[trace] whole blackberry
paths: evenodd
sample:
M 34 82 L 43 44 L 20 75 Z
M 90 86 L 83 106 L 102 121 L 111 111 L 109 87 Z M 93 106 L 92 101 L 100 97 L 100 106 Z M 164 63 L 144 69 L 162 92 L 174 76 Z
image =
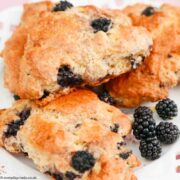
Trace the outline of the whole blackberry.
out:
M 176 116 L 177 116 L 178 112 L 178 110 L 177 106 L 174 101 L 168 98 L 163 100 L 162 100 L 157 103 L 156 107 L 155 107 L 158 114 L 163 120 L 171 119 Z
M 71 163 L 73 168 L 81 173 L 85 173 L 84 172 L 91 169 L 95 164 L 95 157 L 94 159 L 93 155 L 86 151 L 78 151 L 73 155 L 72 160 L 72 162 Z
M 57 4 L 56 5 L 53 9 L 54 12 L 59 11 L 64 11 L 69 8 L 72 8 L 73 6 L 74 5 L 67 1 L 61 1 Z
M 160 122 L 158 126 L 156 127 L 156 131 L 157 137 L 159 140 L 160 141 L 165 144 L 171 144 L 175 142 L 178 138 L 180 134 L 180 132 L 177 126 L 170 122 L 171 123 L 167 122 Z
M 151 118 L 153 117 L 153 113 L 151 109 L 147 107 L 143 106 L 141 106 L 137 108 L 134 113 L 134 118 L 137 119 L 142 117 Z
M 111 20 L 106 18 L 100 18 L 93 20 L 91 24 L 91 25 L 96 31 L 94 32 L 102 31 L 107 32 L 109 29 L 111 24 Z
M 159 158 L 161 154 L 162 150 L 160 143 L 157 138 L 158 137 L 153 137 L 155 138 L 149 138 L 145 140 L 141 140 L 140 143 L 139 149 L 141 153 L 141 156 L 149 160 L 154 160 Z
M 155 137 L 156 135 L 156 125 L 154 119 L 147 116 L 143 116 L 145 117 L 136 118 L 134 121 L 133 126 L 133 133 L 136 138 L 137 139 L 141 140 L 142 139 L 146 139 L 151 137 Z

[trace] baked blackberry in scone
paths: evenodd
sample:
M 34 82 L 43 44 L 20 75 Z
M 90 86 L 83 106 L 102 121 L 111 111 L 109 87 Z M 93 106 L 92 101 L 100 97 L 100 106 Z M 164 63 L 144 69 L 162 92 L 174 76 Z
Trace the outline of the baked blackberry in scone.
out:
M 19 100 L 10 108 L 6 110 L 2 110 L 0 116 L 0 144 L 12 153 L 25 153 L 29 158 L 33 160 L 39 170 L 44 173 L 51 175 L 56 179 L 70 179 L 75 176 L 77 179 L 92 180 L 107 180 L 118 179 L 129 180 L 133 178 L 133 169 L 140 164 L 135 156 L 126 147 L 122 137 L 127 135 L 131 129 L 131 123 L 129 117 L 116 108 L 99 100 L 97 96 L 93 92 L 86 90 L 79 90 L 64 96 L 62 96 L 52 101 L 45 106 L 38 107 L 35 103 L 29 100 Z M 116 126 L 116 132 L 114 129 Z
M 107 88 L 110 95 L 116 100 L 118 105 L 129 107 L 134 107 L 139 106 L 142 102 L 149 101 L 155 101 L 166 98 L 168 95 L 169 89 L 177 85 L 179 80 L 180 68 L 180 8 L 167 5 L 163 5 L 159 8 L 152 8 L 151 6 L 143 4 L 135 4 L 137 5 L 130 6 L 124 9 L 124 12 L 131 17 L 134 25 L 139 26 L 144 26 L 151 34 L 153 38 L 153 43 L 152 50 L 150 54 L 140 68 L 130 72 L 122 75 L 114 79 L 107 84 Z
M 5 61 L 5 81 L 6 85 L 13 93 L 18 95 L 22 98 L 35 99 L 41 99 L 44 95 L 45 90 L 50 95 L 58 91 L 62 94 L 66 94 L 75 87 L 87 85 L 95 86 L 121 74 L 136 68 L 144 59 L 149 54 L 152 43 L 152 38 L 145 28 L 132 26 L 131 19 L 119 10 L 102 9 L 92 6 L 86 6 L 74 7 L 70 4 L 64 1 L 55 5 L 49 2 L 42 2 L 44 3 L 26 5 L 24 14 L 22 17 L 22 21 L 10 39 L 6 44 L 3 54 Z M 30 10 L 34 11 L 36 15 L 35 17 Z M 17 49 L 17 43 L 20 46 Z

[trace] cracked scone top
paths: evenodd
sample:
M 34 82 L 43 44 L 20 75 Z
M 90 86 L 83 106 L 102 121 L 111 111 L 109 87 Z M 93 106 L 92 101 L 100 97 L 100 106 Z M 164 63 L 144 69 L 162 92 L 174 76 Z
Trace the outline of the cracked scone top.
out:
M 92 6 L 87 6 L 73 7 L 70 4 L 67 9 L 61 7 L 61 3 L 56 6 L 48 1 L 42 3 L 26 5 L 23 14 L 21 23 L 6 44 L 3 54 L 5 61 L 5 84 L 13 93 L 18 95 L 23 98 L 38 99 L 42 97 L 44 92 L 53 93 L 58 91 L 62 94 L 69 92 L 73 87 L 88 85 L 95 86 L 109 80 L 110 79 L 137 67 L 149 53 L 152 44 L 152 40 L 150 35 L 145 28 L 132 26 L 131 19 L 119 10 L 102 9 Z
M 110 95 L 117 101 L 119 105 L 129 107 L 134 107 L 139 106 L 142 102 L 153 101 L 157 101 L 166 98 L 168 95 L 169 89 L 175 86 L 179 83 L 180 79 L 180 8 L 165 4 L 158 8 L 143 4 L 134 4 L 136 5 L 125 7 L 124 12 L 132 19 L 134 26 L 142 26 L 146 27 L 151 34 L 153 38 L 153 43 L 152 50 L 150 54 L 146 59 L 142 66 L 135 70 L 122 75 L 112 80 L 107 84 L 107 88 Z
M 41 172 L 48 174 L 59 180 L 59 179 L 70 180 L 69 176 L 73 176 L 74 179 L 93 180 L 114 180 L 118 179 L 127 180 L 133 179 L 133 169 L 140 164 L 135 156 L 126 147 L 122 137 L 127 135 L 131 129 L 131 123 L 129 117 L 121 112 L 120 110 L 101 101 L 98 98 L 93 92 L 86 90 L 79 90 L 64 96 L 62 96 L 52 101 L 47 105 L 39 107 L 33 102 L 29 100 L 19 100 L 10 108 L 6 110 L 2 110 L 0 114 L 0 144 L 12 153 L 24 153 L 33 161 Z

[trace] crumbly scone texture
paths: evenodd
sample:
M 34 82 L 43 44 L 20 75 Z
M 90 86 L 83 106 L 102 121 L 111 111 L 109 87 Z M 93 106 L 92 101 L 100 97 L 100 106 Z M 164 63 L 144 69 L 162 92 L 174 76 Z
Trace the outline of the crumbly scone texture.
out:
M 142 102 L 151 101 L 156 101 L 167 97 L 170 88 L 176 86 L 180 78 L 179 73 L 180 75 L 180 8 L 171 6 L 166 4 L 162 5 L 159 9 L 155 7 L 153 15 L 147 16 L 141 14 L 150 5 L 140 4 L 135 4 L 137 5 L 130 6 L 124 9 L 124 12 L 131 17 L 134 25 L 139 26 L 144 26 L 151 34 L 153 38 L 153 43 L 152 50 L 150 54 L 145 61 L 141 67 L 131 72 L 122 75 L 114 79 L 107 84 L 107 88 L 112 97 L 113 97 L 117 100 L 119 105 L 129 107 L 134 107 L 139 106 Z
M 53 93 L 58 91 L 63 94 L 68 92 L 74 87 L 88 85 L 95 86 L 107 81 L 112 78 L 136 68 L 134 64 L 139 65 L 149 53 L 152 43 L 152 39 L 149 32 L 143 27 L 137 27 L 133 26 L 130 18 L 119 10 L 102 9 L 92 6 L 71 7 L 64 11 L 53 12 L 53 8 L 54 4 L 47 2 L 41 2 L 43 3 L 25 5 L 24 12 L 21 23 L 6 44 L 3 54 L 5 62 L 5 84 L 12 92 L 18 95 L 22 98 L 35 99 L 42 98 L 44 90 Z
M 127 135 L 131 129 L 131 122 L 128 116 L 124 114 L 118 109 L 99 100 L 95 93 L 82 89 L 56 99 L 45 106 L 41 107 L 29 100 L 19 100 L 10 108 L 6 110 L 1 110 L 0 115 L 0 144 L 12 153 L 25 153 L 29 158 L 33 160 L 39 170 L 44 173 L 51 174 L 55 174 L 60 176 L 64 179 L 66 179 L 66 173 L 69 172 L 75 174 L 77 179 L 92 180 L 113 180 L 111 179 L 130 180 L 134 178 L 133 169 L 141 163 L 137 159 L 126 147 L 122 137 Z M 93 157 L 95 161 L 94 165 L 89 169 L 84 172 L 80 172 L 72 167 L 72 156 L 80 151 L 84 151 L 90 153 Z M 13 128 L 17 130 L 16 134 L 10 129 L 14 124 L 18 125 Z M 114 130 L 115 124 L 118 129 Z

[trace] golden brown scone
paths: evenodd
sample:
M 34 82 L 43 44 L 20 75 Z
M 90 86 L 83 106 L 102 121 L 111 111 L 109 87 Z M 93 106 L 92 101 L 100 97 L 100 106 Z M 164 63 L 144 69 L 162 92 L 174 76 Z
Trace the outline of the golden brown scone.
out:
M 78 90 L 67 95 L 59 97 L 45 106 L 39 107 L 33 102 L 29 100 L 19 100 L 10 108 L 6 110 L 2 110 L 0 114 L 0 144 L 12 153 L 25 153 L 29 158 L 33 160 L 39 170 L 44 173 L 51 175 L 55 178 L 68 180 L 72 177 L 85 180 L 129 180 L 134 177 L 133 173 L 133 169 L 139 165 L 140 163 L 134 155 L 126 147 L 122 137 L 127 135 L 131 129 L 131 122 L 128 116 L 124 114 L 118 109 L 99 100 L 93 92 L 86 90 Z
M 180 8 L 167 5 L 162 5 L 158 10 L 150 6 L 142 4 L 136 4 L 136 5 L 125 8 L 124 12 L 130 16 L 133 21 L 133 24 L 137 26 L 142 26 L 146 27 L 151 34 L 153 38 L 153 45 L 152 50 L 150 56 L 146 58 L 145 63 L 138 69 L 118 77 L 111 81 L 107 84 L 107 88 L 111 96 L 117 100 L 119 105 L 129 107 L 135 107 L 146 101 L 156 101 L 160 99 L 166 98 L 168 95 L 169 88 L 176 86 L 179 80 L 180 64 L 180 43 L 179 39 L 180 35 Z
M 12 36 L 6 43 L 3 53 L 3 57 L 5 61 L 5 73 L 4 77 L 5 83 L 12 92 L 16 92 L 16 88 L 17 89 L 20 87 L 18 86 L 19 82 L 19 77 L 20 65 L 21 59 L 24 53 L 24 48 L 26 41 L 28 32 L 32 27 L 42 11 L 47 11 L 52 9 L 53 5 L 52 3 L 48 2 L 42 2 L 40 3 L 24 5 L 24 12 L 22 16 L 20 25 L 18 26 Z
M 142 27 L 136 27 L 132 26 L 131 19 L 119 10 L 100 9 L 94 6 L 70 7 L 63 11 L 53 11 L 53 6 L 60 7 L 51 3 L 45 2 L 43 3 L 26 5 L 24 11 L 21 23 L 11 38 L 6 44 L 3 54 L 5 61 L 5 82 L 7 87 L 14 93 L 24 98 L 35 99 L 40 99 L 45 91 L 51 94 L 59 91 L 63 94 L 67 93 L 74 87 L 79 86 L 90 85 L 95 86 L 137 67 L 149 53 L 152 42 L 152 38 L 146 29 Z M 32 11 L 35 14 L 32 17 Z M 20 47 L 16 48 L 19 43 Z

